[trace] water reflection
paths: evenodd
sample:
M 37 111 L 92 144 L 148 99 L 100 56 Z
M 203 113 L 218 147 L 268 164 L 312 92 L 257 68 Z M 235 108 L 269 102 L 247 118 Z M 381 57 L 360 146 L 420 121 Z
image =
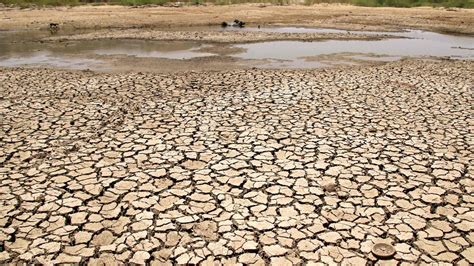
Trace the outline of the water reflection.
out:
M 60 42 L 34 42 L 30 41 L 50 35 L 48 31 L 25 32 L 0 32 L 0 66 L 48 66 L 77 69 L 96 68 L 109 59 L 119 60 L 122 56 L 147 59 L 162 58 L 177 60 L 187 60 L 198 57 L 217 57 L 229 54 L 238 60 L 245 59 L 247 63 L 255 61 L 255 66 L 267 68 L 315 68 L 342 63 L 349 64 L 359 61 L 391 61 L 406 57 L 446 57 L 468 59 L 474 59 L 474 37 L 450 35 L 418 30 L 410 30 L 402 32 L 371 32 L 349 31 L 350 34 L 387 34 L 403 37 L 379 40 L 333 40 L 313 42 L 289 41 L 275 41 L 255 43 L 221 45 L 218 49 L 216 45 L 182 41 L 153 41 L 122 39 L 118 40 L 103 40 Z M 242 28 L 229 28 L 223 29 L 215 27 L 211 30 L 238 31 L 251 31 L 301 33 L 348 33 L 344 30 L 291 27 Z M 71 34 L 67 31 L 61 31 L 57 34 Z M 195 27 L 188 30 L 200 30 Z

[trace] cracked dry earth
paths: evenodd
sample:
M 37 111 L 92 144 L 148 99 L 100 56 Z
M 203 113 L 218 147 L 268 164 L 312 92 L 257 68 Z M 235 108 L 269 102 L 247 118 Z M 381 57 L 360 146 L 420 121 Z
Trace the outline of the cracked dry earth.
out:
M 285 71 L 267 70 L 241 70 L 229 72 L 187 73 L 168 75 L 144 74 L 101 74 L 38 69 L 0 69 L 1 104 L 0 203 L 0 262 L 5 263 L 77 263 L 94 265 L 130 263 L 159 265 L 197 263 L 205 265 L 267 264 L 280 265 L 321 263 L 352 265 L 374 264 L 420 264 L 440 262 L 468 265 L 474 263 L 473 100 L 473 61 L 417 61 L 397 62 L 379 66 L 338 69 Z M 371 251 L 374 243 L 391 243 L 397 251 L 391 260 L 378 260 Z

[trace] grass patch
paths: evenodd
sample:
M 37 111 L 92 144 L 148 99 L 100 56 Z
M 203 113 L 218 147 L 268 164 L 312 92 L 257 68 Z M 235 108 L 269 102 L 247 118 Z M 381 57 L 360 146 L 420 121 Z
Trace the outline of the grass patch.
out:
M 0 4 L 1 3 L 5 5 L 11 5 L 23 7 L 34 6 L 72 6 L 81 4 L 82 3 L 78 0 L 0 0 Z
M 183 2 L 189 5 L 199 5 L 207 2 L 219 5 L 225 5 L 247 3 L 267 3 L 279 5 L 285 5 L 295 3 L 299 3 L 309 5 L 320 3 L 341 3 L 371 7 L 405 7 L 405 8 L 422 6 L 445 7 L 474 8 L 474 0 L 301 0 L 303 1 L 295 0 L 184 0 Z M 177 2 L 179 0 L 0 0 L 1 3 L 5 5 L 13 5 L 25 7 L 28 6 L 71 6 L 83 4 L 112 4 L 138 6 L 139 5 L 163 5 L 169 3 Z

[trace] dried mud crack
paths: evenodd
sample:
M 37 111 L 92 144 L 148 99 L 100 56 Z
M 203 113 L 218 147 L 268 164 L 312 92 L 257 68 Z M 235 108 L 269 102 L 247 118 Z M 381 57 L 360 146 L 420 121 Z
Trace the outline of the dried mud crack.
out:
M 103 74 L 36 69 L 0 69 L 0 263 L 62 263 L 105 264 L 128 263 L 161 265 L 170 264 L 309 264 L 315 262 L 361 265 L 378 261 L 371 251 L 375 243 L 389 243 L 397 250 L 390 262 L 421 263 L 444 262 L 465 265 L 474 264 L 473 129 L 474 63 L 470 61 L 438 61 L 405 60 L 380 66 L 297 71 L 249 70 L 171 74 Z

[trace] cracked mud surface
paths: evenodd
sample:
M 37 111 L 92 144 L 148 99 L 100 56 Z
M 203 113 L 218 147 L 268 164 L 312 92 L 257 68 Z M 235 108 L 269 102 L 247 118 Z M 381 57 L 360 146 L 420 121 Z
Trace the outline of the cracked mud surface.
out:
M 380 264 L 401 262 L 412 264 L 442 262 L 466 265 L 474 263 L 473 101 L 474 63 L 470 61 L 448 61 L 434 62 L 411 60 L 379 66 L 305 71 L 279 71 L 247 70 L 159 75 L 155 74 L 102 74 L 36 69 L 0 69 L 0 247 L 0 262 L 112 264 L 119 262 L 157 265 L 195 263 L 206 265 L 262 264 L 286 265 L 316 262 L 360 265 L 378 261 L 370 251 L 375 243 L 391 243 L 396 249 L 395 257 Z
M 228 32 L 210 31 L 167 31 L 140 29 L 127 29 L 125 30 L 107 30 L 81 34 L 77 34 L 53 37 L 49 37 L 43 40 L 50 41 L 63 41 L 86 40 L 117 39 L 138 39 L 149 40 L 172 41 L 196 41 L 222 43 L 234 43 L 257 42 L 283 40 L 306 41 L 331 40 L 378 40 L 386 38 L 398 38 L 387 34 L 369 35 L 363 34 L 317 33 L 289 33 L 267 32 L 240 32 L 232 31 Z

